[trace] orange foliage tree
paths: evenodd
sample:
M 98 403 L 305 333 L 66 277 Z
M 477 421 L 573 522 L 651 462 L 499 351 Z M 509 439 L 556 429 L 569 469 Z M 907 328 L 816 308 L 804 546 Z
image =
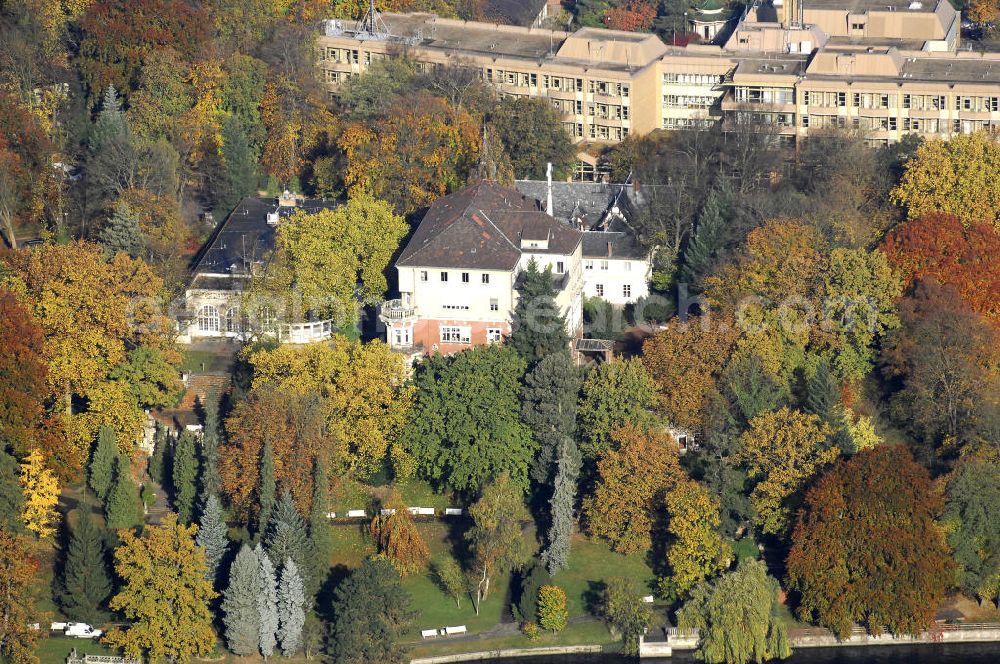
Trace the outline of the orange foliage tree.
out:
M 893 230 L 885 239 L 883 248 L 890 261 L 899 269 L 910 287 L 917 281 L 931 277 L 941 283 L 953 285 L 973 310 L 981 314 L 997 326 L 1000 322 L 1000 235 L 987 223 L 963 224 L 957 216 L 944 213 L 930 213 L 921 217 L 907 221 Z
M 656 6 L 644 0 L 630 0 L 622 6 L 610 8 L 604 15 L 604 21 L 607 27 L 611 29 L 629 31 L 647 31 L 651 29 L 657 14 Z
M 16 247 L 15 231 L 26 223 L 42 220 L 45 207 L 53 188 L 51 162 L 53 147 L 36 116 L 20 104 L 14 95 L 5 91 L 0 91 L 0 234 L 9 246 Z
M 658 387 L 658 404 L 672 425 L 692 430 L 700 429 L 705 401 L 715 384 L 715 380 L 727 361 L 737 337 L 737 331 L 731 323 L 706 319 L 695 319 L 685 324 L 675 320 L 670 321 L 667 329 L 646 340 L 643 346 L 643 364 Z
M 0 449 L 10 446 L 18 456 L 23 456 L 39 441 L 41 424 L 45 417 L 45 401 L 50 393 L 46 380 L 46 366 L 42 357 L 43 341 L 42 331 L 31 311 L 10 291 L 0 288 L 0 347 L 3 351 L 0 355 Z
M 407 214 L 427 205 L 465 183 L 470 167 L 475 164 L 480 149 L 480 129 L 475 119 L 464 110 L 451 108 L 445 100 L 423 93 L 397 101 L 388 114 L 371 125 L 354 122 L 346 128 L 339 140 L 340 147 L 346 155 L 348 163 L 344 178 L 351 196 L 363 189 L 376 198 L 390 202 L 400 214 Z
M 916 634 L 930 626 L 947 587 L 952 582 L 954 566 L 941 528 L 936 521 L 943 509 L 943 498 L 934 486 L 926 469 L 916 463 L 905 446 L 884 445 L 860 452 L 850 460 L 842 460 L 809 491 L 793 535 L 793 544 L 787 560 L 788 578 L 791 588 L 801 593 L 800 615 L 832 629 L 841 638 L 850 634 L 853 623 L 860 623 L 875 635 L 885 628 L 894 634 Z
M 651 545 L 651 534 L 657 509 L 663 505 L 665 494 L 685 475 L 679 466 L 677 446 L 667 433 L 644 430 L 633 425 L 628 425 L 612 433 L 612 446 L 603 452 L 597 463 L 598 481 L 594 493 L 584 500 L 584 516 L 588 532 L 593 536 L 607 539 L 614 550 L 626 554 L 648 549 Z
M 426 567 L 430 558 L 430 551 L 417 529 L 412 517 L 398 492 L 394 488 L 382 505 L 383 512 L 375 517 L 370 526 L 370 532 L 379 549 L 380 553 L 384 553 L 403 578 L 411 573 L 415 573 Z

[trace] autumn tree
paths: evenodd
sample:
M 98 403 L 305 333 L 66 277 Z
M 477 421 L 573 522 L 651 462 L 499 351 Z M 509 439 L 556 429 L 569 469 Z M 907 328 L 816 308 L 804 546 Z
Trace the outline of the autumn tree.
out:
M 554 585 L 546 585 L 539 589 L 538 604 L 538 613 L 539 623 L 542 628 L 555 633 L 565 629 L 568 619 L 568 610 L 566 604 L 566 592 L 561 588 Z
M 464 110 L 451 108 L 445 100 L 422 93 L 397 101 L 386 115 L 373 123 L 352 123 L 346 127 L 338 143 L 348 159 L 344 179 L 351 197 L 362 191 L 390 203 L 400 214 L 409 214 L 465 184 L 468 171 L 476 162 L 479 150 L 480 130 L 474 119 Z
M 394 489 L 383 503 L 379 514 L 375 516 L 370 525 L 370 533 L 380 552 L 386 556 L 404 578 L 409 574 L 418 572 L 427 566 L 430 558 L 430 552 L 417 529 L 412 517 L 398 492 Z
M 1000 298 L 995 296 L 1000 290 L 1000 269 L 995 258 L 1000 252 L 1000 235 L 989 224 L 977 222 L 965 224 L 954 214 L 930 213 L 909 220 L 898 226 L 885 238 L 882 246 L 890 262 L 902 273 L 907 287 L 912 287 L 918 282 L 932 278 L 937 281 L 954 287 L 973 310 L 997 324 L 1000 319 Z
M 991 404 L 995 402 L 1000 371 L 1000 342 L 996 328 L 967 308 L 953 288 L 929 280 L 919 284 L 911 295 L 900 302 L 901 328 L 885 340 L 882 354 L 883 372 L 892 382 L 896 391 L 891 400 L 891 412 L 899 422 L 931 448 L 943 445 L 947 448 L 990 437 Z M 943 449 L 943 454 L 953 454 L 956 449 Z
M 665 501 L 668 518 L 668 531 L 672 538 L 667 554 L 667 562 L 670 568 L 670 588 L 680 596 L 687 595 L 695 585 L 728 567 L 732 554 L 730 546 L 722 539 L 717 530 L 720 524 L 719 501 L 702 485 L 692 480 L 682 480 L 666 493 Z
M 711 582 L 703 582 L 695 588 L 690 599 L 678 613 L 678 624 L 682 629 L 699 629 L 698 656 L 706 662 L 713 664 L 744 664 L 787 658 L 791 653 L 785 626 L 778 614 L 778 582 L 768 574 L 765 562 L 758 560 L 743 560 L 736 569 Z
M 489 479 L 507 473 L 511 483 L 523 491 L 528 488 L 528 469 L 538 446 L 522 419 L 519 400 L 520 384 L 526 365 L 514 349 L 504 345 L 492 345 L 464 351 L 450 356 L 434 355 L 425 359 L 417 368 L 413 380 L 416 390 L 414 404 L 401 441 L 414 457 L 419 474 L 436 483 L 458 491 L 477 492 Z
M 638 655 L 639 639 L 653 623 L 654 617 L 651 607 L 643 601 L 642 592 L 633 579 L 622 577 L 615 577 L 608 580 L 601 599 L 600 613 L 616 632 L 622 635 L 625 655 Z
M 8 246 L 17 249 L 16 232 L 25 224 L 42 220 L 46 205 L 51 201 L 53 182 L 51 165 L 55 149 L 43 124 L 27 104 L 19 103 L 12 92 L 6 89 L 0 92 L 0 235 Z M 43 91 L 35 92 L 36 86 L 30 86 L 27 92 L 33 102 L 44 95 Z M 26 26 L 24 21 L 16 30 L 23 30 Z
M 24 524 L 22 520 L 22 515 L 24 507 L 24 494 L 19 480 L 20 472 L 20 466 L 16 458 L 7 452 L 4 446 L 0 445 L 0 528 L 4 528 L 11 533 L 24 534 Z
M 473 523 L 465 535 L 473 554 L 476 583 L 476 611 L 478 616 L 482 602 L 488 598 L 493 579 L 523 564 L 527 558 L 524 539 L 522 535 L 522 524 L 530 518 L 524 505 L 521 490 L 503 473 L 494 481 L 484 486 L 481 497 L 468 511 Z
M 657 14 L 656 6 L 645 0 L 626 0 L 623 4 L 609 8 L 604 16 L 604 22 L 607 27 L 614 30 L 635 31 L 648 31 L 652 26 Z
M 594 494 L 584 499 L 584 517 L 589 534 L 607 539 L 615 551 L 628 554 L 647 549 L 651 546 L 651 532 L 665 493 L 683 476 L 678 461 L 677 445 L 666 432 L 646 431 L 633 425 L 627 425 L 612 433 L 612 446 L 602 453 L 597 463 L 598 479 Z
M 362 191 L 355 193 L 346 205 L 313 213 L 298 210 L 278 227 L 276 241 L 276 250 L 265 274 L 252 286 L 271 302 L 284 301 L 285 318 L 295 319 L 305 316 L 330 317 L 343 326 L 357 320 L 357 292 L 359 285 L 361 304 L 373 304 L 381 301 L 387 288 L 384 272 L 400 241 L 409 231 L 402 217 L 394 214 L 389 204 L 375 199 Z
M 905 447 L 883 445 L 838 462 L 808 493 L 792 537 L 793 544 L 787 560 L 789 587 L 801 593 L 800 616 L 832 629 L 841 639 L 850 634 L 853 623 L 860 623 L 876 636 L 885 629 L 894 634 L 918 634 L 929 626 L 951 580 L 954 568 L 942 529 L 937 522 L 943 507 L 943 499 L 933 486 L 926 470 L 915 462 Z
M 364 477 L 380 469 L 388 453 L 395 463 L 403 460 L 398 442 L 412 399 L 412 388 L 405 385 L 407 372 L 404 360 L 381 342 L 362 344 L 336 335 L 331 344 L 314 344 L 304 347 L 280 346 L 276 349 L 251 352 L 248 359 L 253 367 L 253 395 L 274 389 L 286 394 L 292 403 L 302 400 L 301 407 L 309 407 L 309 418 L 298 417 L 309 426 L 297 425 L 292 428 L 299 433 L 284 438 L 297 440 L 292 447 L 309 458 L 314 425 L 326 428 L 326 440 L 317 442 L 332 472 Z M 278 473 L 283 485 L 291 491 L 303 513 L 308 505 L 311 477 L 308 473 Z M 268 435 L 256 417 L 230 419 L 229 425 L 241 426 L 255 438 Z M 238 436 L 235 443 L 243 447 L 249 443 Z M 284 458 L 282 446 L 276 449 L 278 459 Z
M 827 446 L 828 427 L 815 416 L 783 407 L 776 411 L 763 414 L 750 421 L 749 428 L 742 436 L 742 458 L 750 478 L 755 483 L 751 496 L 751 503 L 754 509 L 754 520 L 764 533 L 783 534 L 791 527 L 790 521 L 801 499 L 801 491 L 817 472 L 837 458 L 839 450 Z
M 593 461 L 611 444 L 612 434 L 615 430 L 630 424 L 642 427 L 651 424 L 653 420 L 651 412 L 656 396 L 656 386 L 639 358 L 630 358 L 618 361 L 600 364 L 588 372 L 583 382 L 578 410 L 578 427 L 581 439 L 580 448 L 585 458 Z
M 657 403 L 669 423 L 673 426 L 695 431 L 700 427 L 707 393 L 711 390 L 731 351 L 736 335 L 735 331 L 731 326 L 710 324 L 707 320 L 695 319 L 685 324 L 675 320 L 671 321 L 666 329 L 643 343 L 643 363 L 657 387 Z
M 44 343 L 43 332 L 30 308 L 20 301 L 14 292 L 0 288 L 0 346 L 5 350 L 0 355 L 0 448 L 8 447 L 20 454 L 26 454 L 31 447 L 41 445 L 45 442 L 46 434 L 42 426 L 46 416 L 46 401 L 50 391 L 46 379 L 47 368 L 43 357 Z
M 208 604 L 216 595 L 206 578 L 207 572 L 204 555 L 194 542 L 196 527 L 179 524 L 174 513 L 166 513 L 159 526 L 147 526 L 140 537 L 127 530 L 121 533 L 122 544 L 115 552 L 115 570 L 122 580 L 121 591 L 111 599 L 110 608 L 123 614 L 130 623 L 127 628 L 116 627 L 107 634 L 106 641 L 112 646 L 121 648 L 127 657 L 147 657 L 154 662 L 165 657 L 180 662 L 188 662 L 193 657 L 205 657 L 214 650 L 216 639 L 212 624 L 213 619 Z
M 923 141 L 912 158 L 907 161 L 902 178 L 892 193 L 893 201 L 906 208 L 909 218 L 915 219 L 931 213 L 943 213 L 953 215 L 965 222 L 983 222 L 1000 231 L 1000 180 L 997 167 L 1000 163 L 1000 145 L 985 132 L 956 135 L 955 140 L 931 139 Z
M 20 483 L 22 487 L 24 499 L 22 511 L 22 519 L 26 528 L 40 539 L 45 539 L 54 533 L 59 516 L 56 510 L 60 491 L 58 481 L 52 471 L 47 468 L 43 454 L 37 449 L 31 452 L 21 464 Z
M 329 655 L 333 664 L 366 664 L 370 662 L 382 662 L 386 664 L 402 664 L 407 660 L 406 649 L 398 643 L 416 615 L 411 608 L 411 598 L 401 585 L 399 575 L 394 566 L 385 558 L 374 558 L 366 561 L 335 589 L 332 605 L 334 619 L 329 638 Z
M 61 399 L 71 434 L 68 444 L 53 452 L 52 465 L 64 476 L 72 476 L 84 467 L 87 453 L 100 425 L 105 422 L 113 428 L 123 451 L 128 451 L 145 418 L 129 386 L 111 376 L 113 370 L 127 361 L 129 348 L 144 346 L 161 350 L 171 365 L 181 359 L 172 346 L 172 327 L 163 316 L 157 299 L 162 283 L 144 263 L 119 254 L 107 262 L 96 245 L 79 242 L 65 245 L 49 244 L 6 254 L 2 260 L 6 268 L 4 280 L 25 294 L 25 300 L 33 310 L 44 334 L 43 355 L 48 368 L 48 383 Z M 79 403 L 87 403 L 86 410 L 79 413 Z
M 38 660 L 34 653 L 35 644 L 40 633 L 31 626 L 38 618 L 34 602 L 33 586 L 38 569 L 38 563 L 30 554 L 29 545 L 25 539 L 0 526 L 0 652 L 14 664 L 37 664 Z
M 986 459 L 971 459 L 960 463 L 946 483 L 946 504 L 942 519 L 957 564 L 959 585 L 966 592 L 980 598 L 981 602 L 997 601 L 1000 590 L 1000 467 Z
M 79 68 L 92 99 L 112 84 L 127 95 L 138 86 L 142 65 L 157 48 L 170 47 L 186 58 L 192 58 L 208 40 L 208 33 L 211 23 L 202 7 L 184 0 L 144 0 L 140 10 L 126 0 L 96 0 L 80 20 L 81 35 Z

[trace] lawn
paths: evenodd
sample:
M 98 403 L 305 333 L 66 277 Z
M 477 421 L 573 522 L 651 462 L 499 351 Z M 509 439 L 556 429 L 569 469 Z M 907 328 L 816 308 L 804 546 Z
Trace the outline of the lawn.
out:
M 537 641 L 531 641 L 520 634 L 477 640 L 450 642 L 446 639 L 428 640 L 412 647 L 409 655 L 413 658 L 426 657 L 514 648 L 533 648 L 549 646 L 590 645 L 604 645 L 603 652 L 620 652 L 620 641 L 612 637 L 604 622 L 591 621 L 582 623 L 571 624 L 564 630 L 557 634 L 543 633 Z
M 349 510 L 365 509 L 370 510 L 379 497 L 385 496 L 392 487 L 398 490 L 403 501 L 409 507 L 432 507 L 439 513 L 449 507 L 464 507 L 449 495 L 435 492 L 429 483 L 414 479 L 383 486 L 369 486 L 345 478 L 336 484 L 331 492 L 330 510 L 340 515 L 344 514 Z
M 656 577 L 645 561 L 645 552 L 628 555 L 613 552 L 605 542 L 597 540 L 590 540 L 578 534 L 573 538 L 568 567 L 556 573 L 553 578 L 553 582 L 565 590 L 567 595 L 567 607 L 571 617 L 587 613 L 594 605 L 605 582 L 612 577 L 625 577 L 635 579 L 641 590 L 653 593 Z
M 118 655 L 116 651 L 105 646 L 96 640 L 72 638 L 63 636 L 53 636 L 40 640 L 35 652 L 41 664 L 64 664 L 67 657 L 75 647 L 80 656 L 85 654 L 96 655 Z

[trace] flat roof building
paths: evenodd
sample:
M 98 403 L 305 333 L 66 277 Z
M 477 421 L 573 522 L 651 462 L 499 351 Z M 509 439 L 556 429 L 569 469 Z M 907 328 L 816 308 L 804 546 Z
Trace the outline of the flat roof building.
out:
M 319 39 L 320 65 L 332 95 L 343 82 L 387 56 L 406 55 L 422 67 L 471 66 L 503 95 L 545 98 L 560 113 L 565 129 L 579 145 L 617 143 L 631 134 L 663 129 L 700 128 L 747 118 L 773 125 L 775 133 L 789 143 L 820 127 L 853 127 L 867 132 L 871 143 L 893 142 L 912 132 L 945 137 L 984 129 L 995 133 L 1000 125 L 1000 54 L 960 50 L 960 15 L 947 0 L 759 0 L 735 19 L 724 45 L 668 46 L 653 34 L 586 28 L 570 32 L 442 19 L 430 14 L 382 14 L 385 30 L 375 34 L 350 21 L 328 21 Z

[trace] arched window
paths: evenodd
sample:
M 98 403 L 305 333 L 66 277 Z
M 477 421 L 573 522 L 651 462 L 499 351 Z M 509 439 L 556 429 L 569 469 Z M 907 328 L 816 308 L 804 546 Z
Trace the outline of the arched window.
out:
M 241 333 L 243 330 L 242 319 L 241 321 L 239 310 L 235 308 L 231 308 L 227 310 L 226 317 L 226 333 Z
M 274 310 L 271 306 L 264 305 L 259 308 L 258 313 L 259 328 L 261 332 L 266 334 L 273 333 L 275 330 L 276 315 Z
M 199 309 L 198 316 L 198 329 L 202 332 L 211 332 L 218 333 L 220 329 L 220 317 L 218 309 L 214 306 L 210 305 L 204 305 Z

